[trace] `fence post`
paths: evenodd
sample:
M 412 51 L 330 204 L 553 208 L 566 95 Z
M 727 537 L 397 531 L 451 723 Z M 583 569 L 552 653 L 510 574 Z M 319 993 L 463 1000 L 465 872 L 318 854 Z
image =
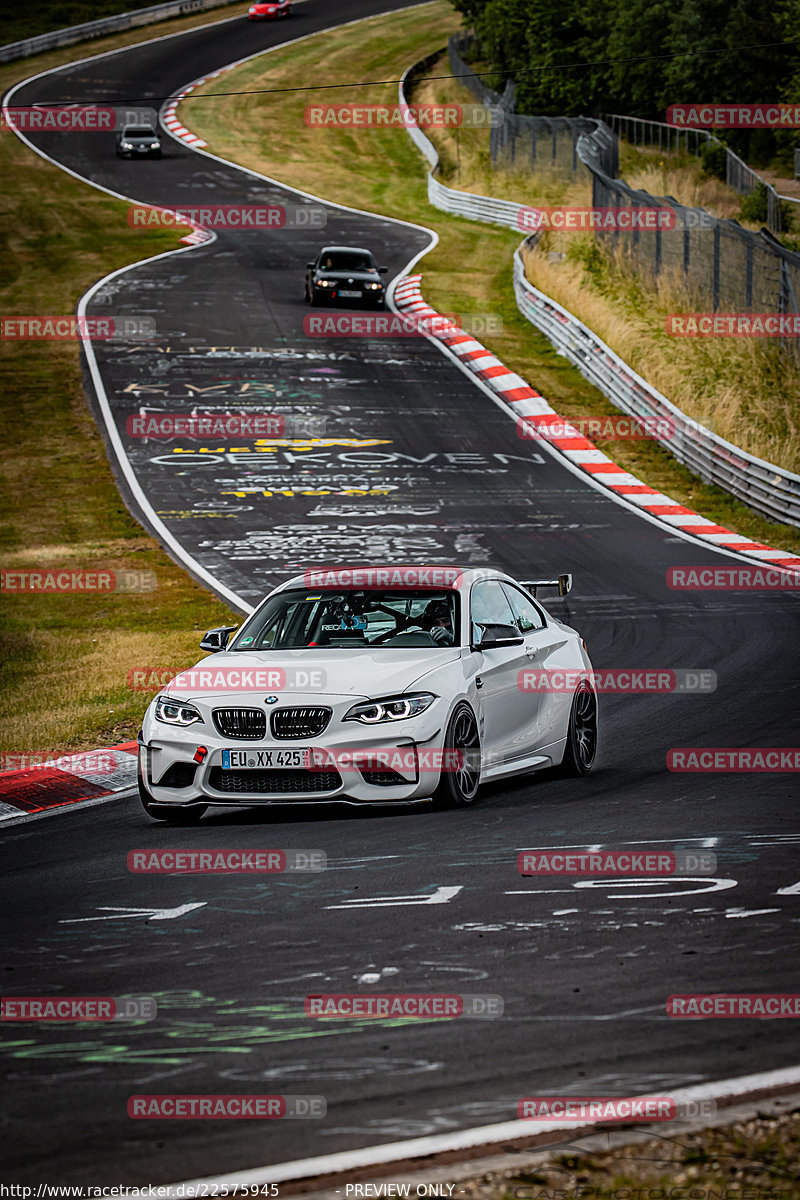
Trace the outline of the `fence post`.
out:
M 719 308 L 720 261 L 720 246 L 721 236 L 719 223 L 717 222 L 714 227 L 713 236 L 713 248 L 714 252 L 713 267 L 713 311 L 717 312 Z
M 754 249 L 752 241 L 747 241 L 746 246 L 745 271 L 745 307 L 748 311 L 752 311 L 753 297 L 753 275 Z

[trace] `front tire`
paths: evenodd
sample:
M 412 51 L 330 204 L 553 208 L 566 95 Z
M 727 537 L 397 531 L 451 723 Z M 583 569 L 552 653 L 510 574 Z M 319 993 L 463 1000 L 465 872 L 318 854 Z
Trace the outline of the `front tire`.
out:
M 582 777 L 588 775 L 593 767 L 596 755 L 598 739 L 597 698 L 589 683 L 584 681 L 579 687 L 573 698 L 567 735 L 565 751 L 560 770 L 565 775 Z
M 448 723 L 443 746 L 443 767 L 438 785 L 433 797 L 436 808 L 461 808 L 470 806 L 477 798 L 480 780 L 480 742 L 476 718 L 469 705 L 463 702 L 457 706 Z M 459 754 L 459 765 L 448 766 L 448 758 Z
M 153 801 L 145 783 L 140 757 L 137 766 L 137 781 L 140 800 L 146 814 L 155 820 L 163 821 L 171 825 L 183 826 L 194 825 L 200 820 L 207 810 L 207 805 L 198 804 L 182 807 L 176 807 L 160 805 Z

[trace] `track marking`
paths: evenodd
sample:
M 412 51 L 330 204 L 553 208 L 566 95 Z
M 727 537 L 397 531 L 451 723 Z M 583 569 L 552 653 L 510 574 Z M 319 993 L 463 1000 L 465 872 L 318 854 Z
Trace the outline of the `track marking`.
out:
M 327 909 L 347 909 L 423 905 L 434 905 L 447 903 L 457 895 L 463 889 L 463 885 L 449 887 L 445 886 L 438 886 L 433 893 L 427 896 L 411 895 L 404 895 L 393 897 L 377 897 L 352 899 L 341 904 L 324 906 Z
M 58 923 L 85 923 L 97 921 L 144 917 L 150 920 L 173 920 L 201 907 L 206 906 L 206 902 L 195 902 L 181 905 L 171 909 L 133 908 L 119 908 L 111 906 L 101 906 L 99 910 L 111 915 L 74 919 L 62 919 Z

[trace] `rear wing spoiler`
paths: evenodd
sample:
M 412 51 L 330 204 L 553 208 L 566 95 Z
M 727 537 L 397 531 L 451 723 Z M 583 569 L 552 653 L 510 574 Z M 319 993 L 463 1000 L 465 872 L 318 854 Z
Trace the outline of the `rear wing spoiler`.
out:
M 571 590 L 572 584 L 572 573 L 561 574 L 555 579 L 541 579 L 520 581 L 523 587 L 525 588 L 536 598 L 538 588 L 556 588 L 560 597 L 564 596 Z

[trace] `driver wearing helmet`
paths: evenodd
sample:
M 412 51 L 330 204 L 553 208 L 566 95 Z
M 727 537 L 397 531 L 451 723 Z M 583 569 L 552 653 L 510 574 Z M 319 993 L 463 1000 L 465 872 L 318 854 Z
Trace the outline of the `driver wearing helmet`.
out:
M 450 605 L 445 598 L 429 601 L 419 621 L 420 626 L 428 631 L 433 640 L 440 646 L 451 646 L 455 644 L 450 611 Z

